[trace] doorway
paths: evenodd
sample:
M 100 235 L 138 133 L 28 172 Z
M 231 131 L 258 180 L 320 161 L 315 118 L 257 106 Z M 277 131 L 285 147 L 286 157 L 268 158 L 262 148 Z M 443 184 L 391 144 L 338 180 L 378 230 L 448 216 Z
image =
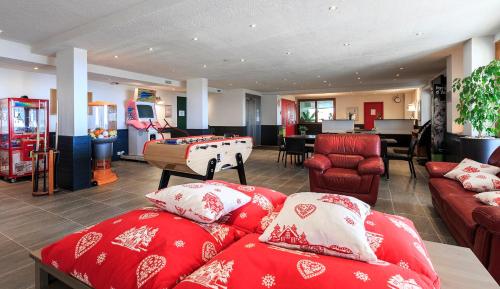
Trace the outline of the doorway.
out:
M 296 134 L 297 114 L 297 110 L 296 103 L 293 101 L 285 99 L 281 99 L 281 111 L 282 125 L 285 129 L 285 136 L 294 135 Z
M 379 119 L 383 119 L 384 115 L 383 102 L 365 102 L 364 105 L 364 129 L 368 130 L 372 130 L 374 127 L 374 120 Z
M 261 145 L 261 97 L 256 95 L 246 94 L 246 132 L 247 136 L 253 137 L 254 145 Z
M 186 97 L 178 96 L 177 97 L 177 127 L 180 129 L 186 129 L 186 114 L 187 104 L 186 106 L 187 101 Z

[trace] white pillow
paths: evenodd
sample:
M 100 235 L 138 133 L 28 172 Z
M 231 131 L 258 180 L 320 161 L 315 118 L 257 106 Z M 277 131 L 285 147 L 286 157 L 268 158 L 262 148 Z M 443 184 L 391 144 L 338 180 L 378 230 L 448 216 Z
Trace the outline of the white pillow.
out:
M 478 172 L 480 173 L 463 173 L 457 176 L 457 180 L 461 182 L 463 187 L 467 190 L 478 192 L 493 191 L 500 190 L 500 179 L 494 175 L 486 173 Z
M 146 195 L 146 197 L 158 207 L 167 211 L 201 223 L 210 223 L 214 222 L 224 215 L 229 213 L 248 203 L 252 198 L 238 191 L 228 187 L 203 183 L 191 183 L 189 184 L 179 185 L 166 188 Z
M 370 211 L 369 205 L 353 197 L 331 194 L 309 192 L 290 195 L 285 202 L 283 208 L 259 238 L 260 241 L 270 243 L 278 246 L 329 255 L 370 262 L 378 260 L 367 239 L 364 222 Z
M 466 158 L 460 162 L 455 168 L 443 176 L 455 180 L 460 175 L 467 173 L 477 173 L 481 172 L 495 175 L 500 173 L 500 168 L 495 166 L 490 165 L 482 163 Z
M 500 191 L 492 191 L 488 192 L 485 192 L 474 195 L 474 197 L 485 204 L 492 206 L 500 206 Z

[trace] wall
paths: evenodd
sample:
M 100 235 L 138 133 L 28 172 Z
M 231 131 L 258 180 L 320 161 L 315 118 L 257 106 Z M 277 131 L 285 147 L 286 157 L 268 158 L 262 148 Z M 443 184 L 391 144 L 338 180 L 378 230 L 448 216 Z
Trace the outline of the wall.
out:
M 245 97 L 246 93 L 261 96 L 260 92 L 244 89 L 230 89 L 228 90 L 224 90 L 222 94 L 217 94 L 209 95 L 208 111 L 209 125 L 212 126 L 246 126 L 246 101 Z M 262 103 L 261 108 L 262 110 Z
M 431 108 L 432 102 L 432 98 L 431 94 L 430 87 L 425 87 L 425 88 L 421 90 L 420 105 L 420 125 L 422 125 L 431 119 L 432 107 Z
M 0 68 L 0 98 L 13 97 L 18 97 L 23 95 L 27 95 L 31 98 L 50 99 L 50 88 L 56 88 L 56 75 Z M 125 118 L 125 103 L 129 98 L 133 96 L 135 87 L 124 85 L 112 85 L 108 83 L 95 81 L 88 81 L 88 88 L 93 94 L 93 100 L 111 101 L 117 104 L 117 123 L 118 129 L 126 129 Z M 172 122 L 176 124 L 176 95 L 186 96 L 185 94 L 159 90 L 158 94 L 165 102 L 165 104 L 172 104 L 173 108 L 173 113 Z M 56 116 L 50 116 L 50 131 L 55 131 Z M 157 106 L 157 115 L 163 119 L 164 112 L 162 106 Z
M 463 126 L 457 124 L 454 120 L 458 117 L 458 113 L 456 107 L 459 98 L 458 93 L 452 91 L 452 83 L 454 78 L 463 78 L 463 56 L 464 52 L 463 45 L 461 44 L 452 49 L 449 56 L 447 58 L 447 66 L 446 70 L 447 84 L 447 98 L 446 100 L 447 104 L 446 109 L 447 115 L 446 119 L 447 127 L 447 132 L 453 133 L 457 134 L 463 132 Z
M 401 119 L 405 118 L 405 94 L 394 94 L 396 93 L 388 94 L 380 93 L 370 94 L 366 93 L 362 94 L 351 93 L 353 94 L 333 95 L 324 95 L 320 98 L 335 98 L 336 110 L 336 119 L 347 119 L 347 113 L 346 111 L 348 107 L 358 107 L 359 117 L 355 124 L 364 124 L 364 102 L 384 102 L 384 119 Z M 396 95 L 400 95 L 401 99 L 400 103 L 393 102 L 393 97 Z M 296 99 L 306 99 L 302 96 L 297 96 Z

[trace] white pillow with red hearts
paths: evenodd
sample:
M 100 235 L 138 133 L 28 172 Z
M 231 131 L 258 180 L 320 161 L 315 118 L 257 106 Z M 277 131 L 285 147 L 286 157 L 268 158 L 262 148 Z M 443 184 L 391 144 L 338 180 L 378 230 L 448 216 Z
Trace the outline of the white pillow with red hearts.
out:
M 173 213 L 197 222 L 206 223 L 211 223 L 216 221 L 221 217 L 235 210 L 249 202 L 252 198 L 238 191 L 228 187 L 202 183 L 191 183 L 169 187 L 146 195 L 146 197 L 158 207 L 171 213 Z
M 494 175 L 500 173 L 500 168 L 495 166 L 490 165 L 481 163 L 467 158 L 464 159 L 452 170 L 443 176 L 452 179 L 457 179 L 457 177 L 466 173 L 486 173 Z
M 500 206 L 500 191 L 491 191 L 489 192 L 485 192 L 474 195 L 474 197 L 483 203 L 487 205 L 494 206 Z
M 368 262 L 378 260 L 367 240 L 364 222 L 370 211 L 370 206 L 356 198 L 334 194 L 327 194 L 310 192 L 291 194 L 285 202 L 283 208 L 259 238 L 260 241 L 287 248 L 313 252 L 321 254 L 341 257 Z
M 494 175 L 480 172 L 481 173 L 464 173 L 457 176 L 457 180 L 462 183 L 462 186 L 467 190 L 478 192 L 493 191 L 500 190 L 500 178 Z

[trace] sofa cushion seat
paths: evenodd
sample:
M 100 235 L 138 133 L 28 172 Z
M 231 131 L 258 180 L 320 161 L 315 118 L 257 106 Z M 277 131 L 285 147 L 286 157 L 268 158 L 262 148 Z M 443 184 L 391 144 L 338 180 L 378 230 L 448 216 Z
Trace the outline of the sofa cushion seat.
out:
M 445 201 L 443 204 L 444 209 L 449 221 L 449 225 L 454 227 L 455 230 L 466 243 L 471 247 L 474 243 L 474 237 L 478 224 L 474 220 L 472 216 L 472 211 L 477 207 L 482 205 L 474 196 L 474 193 L 470 192 L 459 194 L 451 194 L 444 196 Z
M 323 174 L 322 178 L 325 184 L 329 187 L 333 187 L 336 191 L 353 192 L 357 192 L 362 180 L 361 176 L 357 172 L 357 171 L 352 169 L 338 168 L 330 168 Z
M 474 192 L 470 192 L 466 191 L 458 181 L 448 179 L 444 178 L 430 178 L 429 181 L 432 197 L 435 199 L 441 204 L 446 197 L 450 195 L 460 196 L 467 193 L 474 194 Z

